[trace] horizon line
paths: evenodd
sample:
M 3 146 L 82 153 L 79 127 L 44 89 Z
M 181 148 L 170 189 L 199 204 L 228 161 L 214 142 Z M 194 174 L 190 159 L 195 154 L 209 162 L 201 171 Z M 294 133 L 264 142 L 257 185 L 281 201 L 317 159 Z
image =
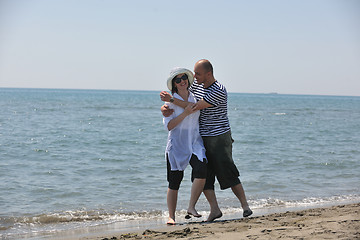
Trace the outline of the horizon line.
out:
M 38 87 L 0 87 L 0 89 L 19 89 L 40 90 L 66 90 L 95 91 L 137 91 L 150 92 L 154 92 L 158 91 L 159 93 L 164 90 L 144 90 L 124 89 L 105 89 L 85 88 L 58 88 Z M 324 94 L 317 94 L 297 93 L 289 93 L 269 92 L 234 92 L 228 91 L 228 93 L 245 94 L 249 94 L 270 95 L 289 95 L 310 96 L 324 96 L 345 97 L 360 97 L 360 95 L 356 96 L 357 95 L 344 95 Z

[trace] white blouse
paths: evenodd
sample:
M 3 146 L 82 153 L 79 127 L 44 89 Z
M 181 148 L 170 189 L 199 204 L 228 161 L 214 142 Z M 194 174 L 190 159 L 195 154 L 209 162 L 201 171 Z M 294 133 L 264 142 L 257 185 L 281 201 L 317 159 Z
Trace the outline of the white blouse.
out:
M 168 136 L 168 140 L 165 152 L 165 159 L 167 154 L 168 154 L 171 170 L 174 171 L 178 170 L 181 171 L 185 170 L 191 158 L 192 154 L 196 155 L 199 160 L 203 162 L 204 159 L 206 159 L 205 152 L 205 148 L 203 142 L 199 132 L 199 121 L 200 111 L 197 111 L 187 116 L 181 123 L 179 123 L 176 127 L 169 131 Z M 168 129 L 168 123 L 173 119 L 180 115 L 184 110 L 184 109 L 172 103 L 165 103 L 172 109 L 174 109 L 174 112 L 171 116 L 163 118 L 163 123 L 167 131 Z M 190 91 L 189 96 L 187 101 L 190 102 L 196 103 L 196 100 L 193 94 Z M 176 93 L 175 92 L 173 97 L 184 101 L 181 96 Z

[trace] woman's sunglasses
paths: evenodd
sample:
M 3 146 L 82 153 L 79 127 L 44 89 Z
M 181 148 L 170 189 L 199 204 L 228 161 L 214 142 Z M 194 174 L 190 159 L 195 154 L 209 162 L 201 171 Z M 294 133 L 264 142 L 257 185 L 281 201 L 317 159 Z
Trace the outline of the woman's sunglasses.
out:
M 187 74 L 184 74 L 182 77 L 178 78 L 174 78 L 174 82 L 177 84 L 178 84 L 183 80 L 187 80 L 188 78 Z

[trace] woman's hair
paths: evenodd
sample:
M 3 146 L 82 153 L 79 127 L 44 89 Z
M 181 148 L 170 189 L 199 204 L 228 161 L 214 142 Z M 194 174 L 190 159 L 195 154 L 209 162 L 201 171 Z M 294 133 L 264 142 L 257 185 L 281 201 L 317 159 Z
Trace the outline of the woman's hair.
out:
M 172 80 L 172 92 L 171 90 L 172 94 L 177 93 L 178 93 L 178 89 L 177 89 L 174 79 L 178 76 L 175 76 Z
M 177 93 L 178 93 L 178 90 L 175 83 L 174 79 L 177 78 L 177 74 L 172 80 L 171 82 L 172 84 L 172 91 L 171 89 L 172 94 Z M 189 78 L 188 80 L 187 78 L 188 83 L 188 87 L 187 88 L 191 87 L 190 86 Z M 185 72 L 184 74 L 186 74 Z M 178 75 L 180 75 L 179 73 Z

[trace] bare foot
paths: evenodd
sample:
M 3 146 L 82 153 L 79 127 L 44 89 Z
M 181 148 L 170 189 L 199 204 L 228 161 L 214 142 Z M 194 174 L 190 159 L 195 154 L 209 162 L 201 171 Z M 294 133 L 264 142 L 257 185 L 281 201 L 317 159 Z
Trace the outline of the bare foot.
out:
M 207 220 L 205 221 L 210 222 L 211 222 L 218 218 L 221 218 L 222 217 L 222 213 L 220 210 L 219 212 L 211 213 L 210 214 Z
M 251 209 L 246 209 L 248 210 L 244 210 L 243 213 L 243 217 L 247 217 L 253 214 L 253 213 Z
M 173 219 L 169 217 L 167 224 L 170 225 L 175 225 L 176 224 L 174 219 Z

